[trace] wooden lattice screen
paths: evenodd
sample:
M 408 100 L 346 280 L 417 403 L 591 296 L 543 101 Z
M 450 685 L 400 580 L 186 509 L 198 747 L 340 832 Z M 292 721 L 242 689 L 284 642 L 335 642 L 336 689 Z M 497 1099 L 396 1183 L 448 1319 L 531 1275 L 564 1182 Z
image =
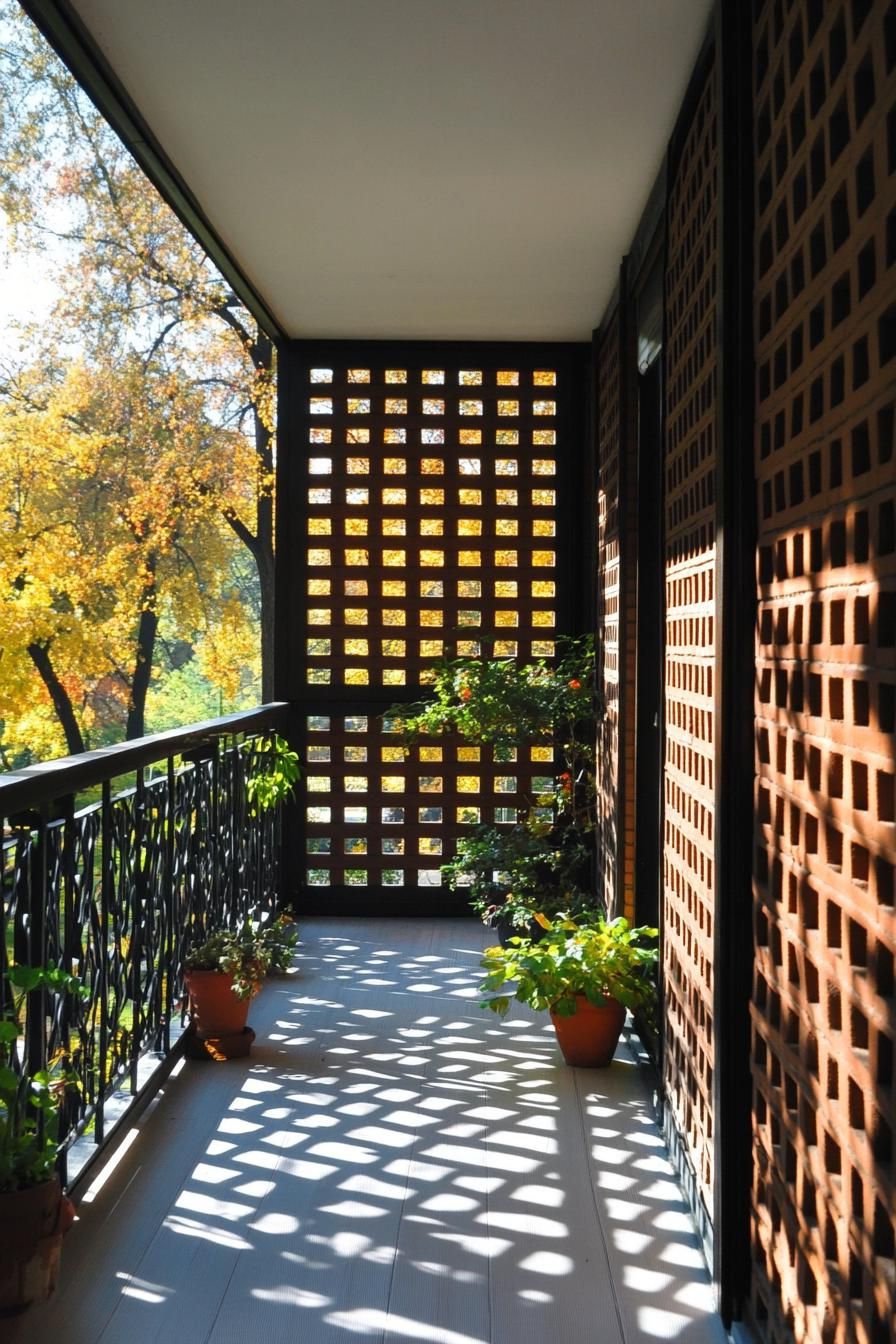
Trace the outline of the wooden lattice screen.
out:
M 383 712 L 390 702 L 423 695 L 434 660 L 444 652 L 476 654 L 483 647 L 525 660 L 553 654 L 557 632 L 568 629 L 570 529 L 564 526 L 570 464 L 582 451 L 572 423 L 580 413 L 582 349 L 532 352 L 531 348 L 442 350 L 368 346 L 347 354 L 327 346 L 306 349 L 290 376 L 302 431 L 304 556 L 298 561 L 293 619 L 305 646 L 295 639 L 296 697 L 307 704 L 304 797 L 307 851 L 303 877 L 311 889 L 368 889 L 372 911 L 385 892 L 406 895 L 441 886 L 439 866 L 453 855 L 456 837 L 478 821 L 505 825 L 550 783 L 554 762 L 551 747 L 527 747 L 508 760 L 455 741 L 432 740 L 405 754 Z M 430 890 L 420 914 L 439 908 L 439 893 Z
M 714 904 L 714 745 L 713 678 L 715 666 L 714 608 L 717 560 L 715 526 L 718 153 L 716 87 L 713 61 L 705 61 L 689 125 L 680 136 L 670 168 L 667 217 L 666 326 L 666 434 L 664 470 L 665 574 L 663 916 L 663 960 L 665 991 L 665 1084 L 670 1117 L 693 1171 L 697 1196 L 711 1214 L 713 1170 L 713 1082 L 712 955 Z
M 753 1317 L 767 1339 L 893 1344 L 894 1332 L 894 956 L 896 949 L 894 873 L 894 733 L 896 718 L 896 466 L 894 455 L 896 357 L 896 5 L 880 0 L 757 4 L 754 31 L 758 412 L 756 444 L 760 528 L 756 714 L 758 790 L 755 871 L 756 959 L 752 1043 L 754 1091 Z

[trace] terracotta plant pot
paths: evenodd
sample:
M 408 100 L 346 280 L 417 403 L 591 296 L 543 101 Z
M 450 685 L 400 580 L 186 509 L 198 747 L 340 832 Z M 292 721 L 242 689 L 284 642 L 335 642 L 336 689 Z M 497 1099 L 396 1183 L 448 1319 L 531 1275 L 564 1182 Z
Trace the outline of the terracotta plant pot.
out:
M 625 1021 L 626 1009 L 616 999 L 606 998 L 601 1006 L 594 1005 L 583 995 L 576 995 L 576 1012 L 570 1016 L 560 1016 L 551 1011 L 551 1018 L 566 1064 L 575 1067 L 604 1067 L 611 1063 Z
M 233 1037 L 243 1032 L 247 1022 L 250 1000 L 237 998 L 233 991 L 230 976 L 215 970 L 193 970 L 186 973 L 185 980 L 189 994 L 191 1017 L 197 1033 L 201 1038 L 216 1037 Z
M 53 1179 L 19 1190 L 0 1193 L 0 1314 L 18 1311 L 35 1301 L 44 1300 L 52 1294 L 57 1284 L 63 1236 L 74 1220 L 74 1205 L 62 1194 L 58 1178 Z

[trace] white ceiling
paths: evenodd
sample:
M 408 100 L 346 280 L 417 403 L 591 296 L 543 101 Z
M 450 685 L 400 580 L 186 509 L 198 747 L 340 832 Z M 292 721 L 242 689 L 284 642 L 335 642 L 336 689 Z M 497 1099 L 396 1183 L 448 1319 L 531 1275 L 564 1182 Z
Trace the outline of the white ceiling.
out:
M 658 168 L 709 18 L 712 0 L 75 0 L 73 5 L 242 269 L 290 335 L 322 337 L 553 340 L 586 340 L 602 315 Z

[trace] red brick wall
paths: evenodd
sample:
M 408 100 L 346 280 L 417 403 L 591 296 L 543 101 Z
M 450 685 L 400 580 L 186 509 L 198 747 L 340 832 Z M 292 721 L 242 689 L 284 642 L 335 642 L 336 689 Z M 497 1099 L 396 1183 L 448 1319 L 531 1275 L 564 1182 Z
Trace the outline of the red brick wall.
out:
M 894 729 L 896 725 L 896 464 L 894 456 L 896 357 L 896 5 L 880 0 L 756 4 L 754 43 L 756 190 L 755 312 L 758 386 L 755 457 L 759 521 L 756 725 L 755 966 L 752 1041 L 754 1095 L 753 1318 L 765 1338 L 845 1344 L 891 1344 L 894 1339 L 894 956 L 896 952 L 894 873 Z
M 714 907 L 714 764 L 713 679 L 715 667 L 714 609 L 717 559 L 715 529 L 718 156 L 715 64 L 709 60 L 692 116 L 671 162 L 667 214 L 665 520 L 665 633 L 663 894 L 665 1013 L 664 1081 L 672 1119 L 693 1168 L 698 1196 L 712 1210 L 713 1152 L 713 1102 L 712 946 Z

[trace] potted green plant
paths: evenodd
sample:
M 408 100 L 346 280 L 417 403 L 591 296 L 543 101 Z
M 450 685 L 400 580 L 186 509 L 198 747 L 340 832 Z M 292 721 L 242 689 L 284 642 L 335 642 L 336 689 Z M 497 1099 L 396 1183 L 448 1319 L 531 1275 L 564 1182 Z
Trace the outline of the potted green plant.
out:
M 602 1067 L 611 1061 L 624 1023 L 626 1009 L 646 1008 L 656 995 L 652 972 L 658 959 L 657 929 L 646 926 L 632 928 L 624 917 L 608 920 L 601 916 L 589 924 L 561 916 L 553 921 L 538 913 L 535 918 L 545 931 L 540 941 L 513 936 L 506 947 L 487 948 L 481 964 L 487 973 L 480 992 L 490 995 L 481 1005 L 503 1016 L 514 999 L 549 1013 L 566 1063 L 581 1067 Z M 510 985 L 515 987 L 512 995 L 495 993 Z
M 0 1311 L 18 1310 L 37 1299 L 48 1297 L 55 1288 L 63 1237 L 74 1218 L 74 1207 L 63 1194 L 55 1168 L 58 1155 L 59 1109 L 67 1089 L 78 1084 L 63 1054 L 55 1056 L 42 1071 L 29 1072 L 24 1064 L 20 1041 L 24 1030 L 26 997 L 31 993 L 86 997 L 89 991 L 74 977 L 54 966 L 44 968 L 16 965 L 5 969 L 6 1001 L 0 1014 Z
M 229 1058 L 248 1053 L 255 1035 L 247 1025 L 249 1002 L 259 989 L 270 964 L 270 952 L 253 928 L 247 920 L 239 931 L 216 930 L 188 950 L 185 960 L 185 983 L 188 990 L 193 1034 L 190 1049 L 195 1055 Z
M 442 866 L 442 874 L 451 889 L 468 888 L 473 909 L 503 937 L 526 930 L 534 933 L 534 913 L 584 912 L 589 908 L 589 867 L 595 807 L 593 727 L 594 709 L 594 645 L 592 637 L 558 639 L 556 660 L 522 664 L 514 659 L 488 656 L 445 658 L 434 665 L 431 700 L 391 707 L 386 717 L 408 747 L 429 736 L 451 733 L 472 744 L 492 747 L 497 761 L 509 760 L 513 751 L 526 744 L 551 744 L 559 759 L 553 783 L 533 798 L 526 799 L 514 826 L 480 826 L 459 839 L 454 857 Z

